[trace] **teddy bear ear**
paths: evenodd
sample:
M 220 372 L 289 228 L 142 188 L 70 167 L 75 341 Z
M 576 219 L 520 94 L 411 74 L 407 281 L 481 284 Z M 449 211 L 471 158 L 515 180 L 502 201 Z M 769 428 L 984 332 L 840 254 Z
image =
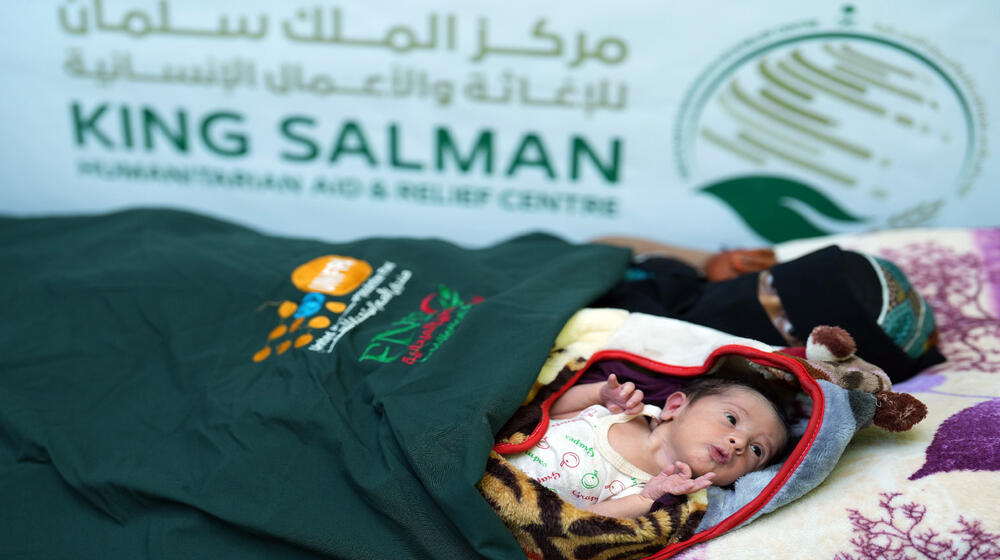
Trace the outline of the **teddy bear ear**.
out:
M 856 351 L 856 344 L 853 338 L 846 330 L 836 326 L 820 325 L 813 328 L 807 340 L 806 351 L 806 359 L 828 362 L 842 361 L 851 357 Z
M 927 413 L 927 406 L 914 396 L 906 393 L 897 393 L 889 391 L 884 391 L 876 394 L 877 402 L 877 408 L 873 420 L 873 424 L 888 431 L 897 432 L 906 431 L 926 417 Z

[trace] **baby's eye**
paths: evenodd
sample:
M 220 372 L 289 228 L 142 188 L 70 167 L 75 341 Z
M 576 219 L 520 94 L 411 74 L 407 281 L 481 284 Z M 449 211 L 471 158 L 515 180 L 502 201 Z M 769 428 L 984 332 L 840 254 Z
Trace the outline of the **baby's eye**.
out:
M 736 418 L 733 414 L 727 413 L 726 416 L 727 420 L 733 425 L 737 424 L 737 420 Z
M 750 446 L 752 451 L 757 457 L 761 457 L 763 453 L 763 449 L 758 445 L 755 444 Z

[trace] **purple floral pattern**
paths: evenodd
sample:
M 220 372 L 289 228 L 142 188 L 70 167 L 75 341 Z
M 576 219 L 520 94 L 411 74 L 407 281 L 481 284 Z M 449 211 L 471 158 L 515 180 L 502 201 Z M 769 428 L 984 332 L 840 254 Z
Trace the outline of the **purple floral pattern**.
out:
M 914 480 L 936 473 L 960 470 L 1000 471 L 1000 432 L 997 428 L 1000 423 L 1000 399 L 993 399 L 963 410 L 950 417 L 941 424 L 936 432 L 933 440 L 926 450 L 926 463 L 918 470 L 908 478 Z
M 946 378 L 942 375 L 931 373 L 923 373 L 908 380 L 893 385 L 895 391 L 900 392 L 914 393 L 925 392 L 934 392 L 934 388 L 944 383 Z
M 992 288 L 993 302 L 993 308 L 996 312 L 1000 312 L 1000 229 L 977 230 L 973 235 L 982 257 L 984 276 Z
M 833 503 L 856 506 L 845 510 L 851 531 L 831 551 L 826 527 L 792 518 L 778 530 L 803 530 L 803 538 L 813 532 L 823 535 L 814 551 L 781 545 L 775 557 L 792 558 L 815 555 L 838 560 L 914 560 L 929 559 L 968 560 L 1000 560 L 1000 533 L 996 505 L 984 500 L 978 486 L 996 486 L 996 472 L 1000 472 L 1000 403 L 995 382 L 1000 370 L 1000 227 L 951 233 L 892 237 L 888 243 L 860 241 L 853 249 L 885 257 L 903 269 L 916 290 L 928 300 L 936 314 L 939 348 L 949 361 L 893 386 L 895 391 L 947 397 L 928 400 L 936 420 L 947 416 L 927 442 L 930 430 L 895 441 L 884 452 L 893 452 L 894 445 L 926 445 L 924 464 L 909 476 L 893 468 L 895 483 L 883 484 L 885 474 L 844 489 L 845 480 L 853 483 L 860 468 L 878 468 L 888 458 L 863 456 L 835 486 L 845 497 L 835 496 L 808 511 L 809 519 L 820 519 Z M 703 543 L 678 556 L 678 560 L 702 560 L 706 558 L 754 558 L 754 545 L 786 536 L 767 529 L 748 534 L 744 540 Z M 927 495 L 946 493 L 950 498 L 942 502 L 915 499 L 895 490 L 928 491 Z M 878 490 L 878 510 L 861 512 L 859 499 L 868 504 Z M 967 476 L 947 476 L 956 471 L 974 472 Z M 969 489 L 969 476 L 976 480 Z
M 706 551 L 706 544 L 702 543 L 686 550 L 674 557 L 677 560 L 707 560 Z
M 920 374 L 908 380 L 893 385 L 893 390 L 897 392 L 914 393 L 927 393 L 951 396 L 974 399 L 993 399 L 998 397 L 994 394 L 973 394 L 948 392 L 935 389 L 940 385 L 946 382 L 947 378 L 940 373 L 934 373 L 929 371 Z
M 958 517 L 956 527 L 947 532 L 922 525 L 927 511 L 926 506 L 913 502 L 901 504 L 895 503 L 900 493 L 880 493 L 881 517 L 875 519 L 867 517 L 854 509 L 846 510 L 855 535 L 850 541 L 854 551 L 837 553 L 834 560 L 872 560 L 876 559 L 899 560 L 933 559 L 964 560 L 1000 560 L 1000 534 L 990 533 L 983 529 L 980 521 L 967 519 L 963 516 Z
M 991 260 L 984 261 L 974 252 L 962 252 L 952 247 L 933 241 L 914 243 L 898 248 L 884 248 L 879 253 L 903 269 L 914 286 L 928 301 L 934 310 L 938 326 L 940 347 L 948 362 L 936 368 L 959 369 L 986 372 L 1000 372 L 1000 353 L 988 351 L 988 341 L 1000 339 L 1000 319 L 996 316 L 1000 302 L 993 305 L 984 304 L 984 300 L 993 303 L 1000 295 L 1000 247 L 1000 230 L 986 230 L 977 236 L 977 245 Z

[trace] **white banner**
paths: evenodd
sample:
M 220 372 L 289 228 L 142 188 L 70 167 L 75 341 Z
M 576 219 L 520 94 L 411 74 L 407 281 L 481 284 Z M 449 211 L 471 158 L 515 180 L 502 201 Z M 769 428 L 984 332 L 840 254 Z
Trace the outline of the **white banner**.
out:
M 999 100 L 1000 12 L 992 0 L 968 1 L 942 8 L 939 2 L 870 1 L 836 5 L 792 1 L 664 3 L 630 2 L 584 6 L 577 2 L 300 2 L 157 0 L 68 0 L 26 4 L 9 2 L 0 29 L 9 42 L 0 55 L 4 80 L 1 212 L 12 215 L 90 212 L 151 205 L 192 209 L 280 233 L 341 240 L 367 236 L 439 236 L 476 246 L 539 228 L 578 241 L 605 234 L 630 234 L 701 247 L 744 246 L 828 233 L 917 226 L 995 226 L 1000 175 L 988 116 Z

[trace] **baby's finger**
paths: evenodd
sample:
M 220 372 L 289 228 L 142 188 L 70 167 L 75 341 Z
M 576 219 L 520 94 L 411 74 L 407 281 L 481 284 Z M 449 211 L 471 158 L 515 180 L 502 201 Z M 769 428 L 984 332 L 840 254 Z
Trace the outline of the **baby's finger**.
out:
M 635 385 L 633 382 L 629 381 L 629 382 L 624 383 L 623 388 L 626 393 L 626 394 L 630 394 L 635 391 Z
M 708 487 L 712 485 L 711 478 L 706 478 L 707 474 L 692 480 L 692 491 L 700 490 Z
M 642 408 L 641 404 L 639 405 L 630 406 L 630 407 L 626 409 L 625 413 L 628 415 L 633 416 L 641 414 L 643 408 Z
M 619 384 L 617 378 L 615 374 L 610 374 L 607 380 L 607 384 L 609 388 L 615 389 L 619 387 Z
M 692 476 L 692 471 L 690 466 L 685 463 L 680 461 L 676 461 L 675 464 L 677 468 L 677 472 L 682 475 L 689 478 Z

